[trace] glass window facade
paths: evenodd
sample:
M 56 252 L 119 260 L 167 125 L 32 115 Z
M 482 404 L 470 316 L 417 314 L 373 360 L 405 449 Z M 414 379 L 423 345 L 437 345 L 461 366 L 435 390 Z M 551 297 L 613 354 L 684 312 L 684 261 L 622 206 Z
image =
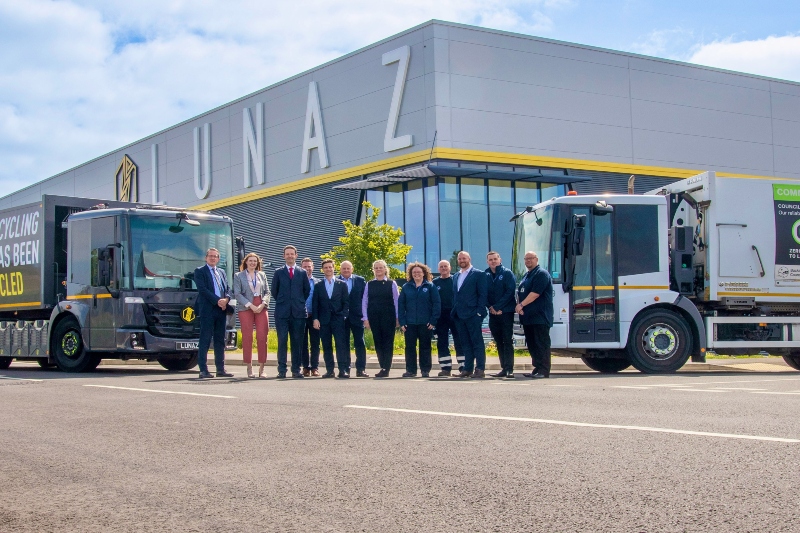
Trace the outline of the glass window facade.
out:
M 455 269 L 456 255 L 459 250 L 469 250 L 477 267 L 484 267 L 486 252 L 496 250 L 506 264 L 510 265 L 514 226 L 509 220 L 515 213 L 549 198 L 566 194 L 565 186 L 545 183 L 472 178 L 441 177 L 407 182 L 367 191 L 364 199 L 384 208 L 380 221 L 402 229 L 405 233 L 404 242 L 412 246 L 406 262 L 420 261 L 429 265 L 435 273 L 438 260 L 449 260 Z

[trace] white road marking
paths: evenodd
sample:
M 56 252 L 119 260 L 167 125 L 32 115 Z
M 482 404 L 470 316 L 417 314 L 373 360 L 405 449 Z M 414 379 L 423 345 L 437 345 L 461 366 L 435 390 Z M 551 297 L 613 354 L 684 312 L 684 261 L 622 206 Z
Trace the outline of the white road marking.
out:
M 692 387 L 700 385 L 726 384 L 737 383 L 764 383 L 769 382 L 792 381 L 799 381 L 800 378 L 785 378 L 783 379 L 751 380 L 735 380 L 725 381 L 703 382 L 676 383 L 658 384 L 652 384 L 647 386 L 654 387 Z
M 193 396 L 210 397 L 231 399 L 235 399 L 237 397 L 232 396 L 198 393 L 186 392 L 170 391 L 149 389 L 124 387 L 104 385 L 97 385 L 87 384 L 83 387 L 105 388 L 112 389 L 145 392 L 168 394 L 184 395 Z
M 731 391 L 726 390 L 710 389 L 702 389 L 682 388 L 675 388 L 669 390 L 678 391 L 684 391 L 699 392 L 722 393 L 726 393 Z
M 652 390 L 652 387 L 646 386 L 612 386 L 612 388 L 631 389 L 648 390 Z
M 750 391 L 764 391 L 768 389 L 765 389 L 755 388 L 733 387 L 715 387 L 714 390 L 729 390 Z
M 0 376 L 0 379 L 12 380 L 23 381 L 38 382 L 42 382 L 45 380 L 40 379 L 20 378 L 5 376 Z
M 579 427 L 610 429 L 617 429 L 650 432 L 677 434 L 735 439 L 790 443 L 800 443 L 800 439 L 738 434 L 732 434 L 663 428 L 609 424 L 586 423 L 567 421 L 529 418 L 447 412 L 381 407 L 354 405 L 346 405 L 342 407 L 347 408 L 417 414 L 463 418 L 469 418 L 538 423 L 545 424 Z
M 800 391 L 798 392 L 750 392 L 753 394 L 763 394 L 782 395 L 800 395 Z

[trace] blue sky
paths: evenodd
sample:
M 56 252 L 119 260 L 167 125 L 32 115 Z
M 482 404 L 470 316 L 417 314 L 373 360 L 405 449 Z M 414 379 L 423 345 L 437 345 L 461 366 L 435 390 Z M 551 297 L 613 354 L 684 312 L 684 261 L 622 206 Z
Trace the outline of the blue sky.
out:
M 0 196 L 58 173 L 179 122 L 339 56 L 434 18 L 759 74 L 800 82 L 800 1 L 755 2 L 618 0 L 399 0 L 331 2 L 327 0 L 227 0 L 136 0 L 0 0 L 0 166 Z

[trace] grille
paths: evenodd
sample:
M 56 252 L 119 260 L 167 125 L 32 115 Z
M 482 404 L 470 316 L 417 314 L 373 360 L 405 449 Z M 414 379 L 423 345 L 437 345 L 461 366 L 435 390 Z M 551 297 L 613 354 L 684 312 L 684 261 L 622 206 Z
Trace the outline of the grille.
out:
M 189 325 L 182 319 L 181 315 L 187 304 L 147 304 L 145 313 L 148 326 L 148 330 L 152 335 L 160 337 L 183 338 L 199 338 L 200 330 L 199 318 L 195 318 Z

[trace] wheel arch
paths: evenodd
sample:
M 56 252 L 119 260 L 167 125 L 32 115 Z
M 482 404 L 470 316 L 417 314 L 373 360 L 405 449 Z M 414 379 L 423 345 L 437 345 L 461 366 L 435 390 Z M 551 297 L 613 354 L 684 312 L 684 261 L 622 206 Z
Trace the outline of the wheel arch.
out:
M 679 295 L 673 303 L 665 302 L 657 303 L 640 309 L 631 321 L 627 337 L 625 340 L 626 344 L 630 343 L 630 336 L 634 330 L 635 325 L 642 315 L 653 310 L 661 309 L 671 311 L 679 315 L 685 322 L 692 336 L 691 340 L 692 344 L 690 352 L 693 362 L 704 362 L 705 358 L 706 338 L 704 322 L 698 310 L 691 301 Z
M 47 342 L 48 352 L 48 360 L 52 360 L 53 355 L 52 350 L 52 334 L 58 324 L 64 320 L 71 318 L 75 318 L 78 322 L 81 331 L 81 335 L 84 341 L 86 347 L 86 321 L 88 314 L 88 309 L 86 306 L 72 302 L 60 302 L 52 311 L 49 323 Z

